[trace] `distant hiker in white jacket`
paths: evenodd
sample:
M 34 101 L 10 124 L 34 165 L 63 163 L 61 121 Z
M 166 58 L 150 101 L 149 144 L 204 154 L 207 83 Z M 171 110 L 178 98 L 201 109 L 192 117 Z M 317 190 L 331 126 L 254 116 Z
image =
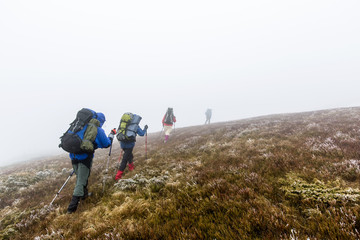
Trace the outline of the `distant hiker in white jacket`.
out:
M 173 113 L 173 108 L 168 108 L 168 109 L 164 116 L 162 120 L 162 123 L 164 128 L 165 136 L 164 142 L 165 144 L 168 140 L 173 126 L 176 121 L 176 118 Z

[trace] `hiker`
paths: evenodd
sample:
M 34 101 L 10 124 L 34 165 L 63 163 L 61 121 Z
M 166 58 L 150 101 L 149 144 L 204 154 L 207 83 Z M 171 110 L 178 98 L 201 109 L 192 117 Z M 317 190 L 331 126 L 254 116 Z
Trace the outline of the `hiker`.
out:
M 117 139 L 119 140 L 121 149 L 123 150 L 123 157 L 120 166 L 114 180 L 120 180 L 128 164 L 129 171 L 133 171 L 135 167 L 133 159 L 133 149 L 135 146 L 136 139 L 136 135 L 143 136 L 147 133 L 148 125 L 145 125 L 143 131 L 140 127 L 139 124 L 142 118 L 138 115 L 130 113 L 125 113 L 122 117 L 120 123 L 117 133 Z
M 207 109 L 205 113 L 206 117 L 205 125 L 206 124 L 210 124 L 210 120 L 212 115 L 212 110 L 211 109 Z
M 175 117 L 173 112 L 173 108 L 168 108 L 167 111 L 164 116 L 162 120 L 162 122 L 164 130 L 165 136 L 164 143 L 166 143 L 168 141 L 170 134 L 171 133 L 173 124 L 176 122 L 176 117 Z
M 76 184 L 74 189 L 72 198 L 67 210 L 67 213 L 71 214 L 76 211 L 80 200 L 85 200 L 88 196 L 88 179 L 90 175 L 93 160 L 94 156 L 94 151 L 98 148 L 107 148 L 111 146 L 114 136 L 114 131 L 113 129 L 107 137 L 102 127 L 105 121 L 105 115 L 100 112 L 97 113 L 89 109 L 84 109 L 93 113 L 92 119 L 78 132 L 75 131 L 77 136 L 82 140 L 88 140 L 82 143 L 87 143 L 93 146 L 92 152 L 86 151 L 74 153 L 69 153 L 73 168 L 76 175 Z M 93 141 L 87 139 L 86 136 L 90 132 L 86 130 L 92 128 L 96 135 L 92 137 Z

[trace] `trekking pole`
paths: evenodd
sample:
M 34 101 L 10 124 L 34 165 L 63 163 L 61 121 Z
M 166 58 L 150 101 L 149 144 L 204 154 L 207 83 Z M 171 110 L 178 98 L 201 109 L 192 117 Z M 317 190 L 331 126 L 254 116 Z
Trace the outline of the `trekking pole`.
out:
M 124 151 L 121 149 L 120 152 L 119 161 L 118 159 L 118 163 L 120 166 L 122 156 Z
M 160 138 L 164 129 L 164 127 L 163 125 L 161 132 L 160 130 L 160 134 L 159 136 Z
M 112 148 L 112 142 L 113 144 L 112 140 L 111 142 L 108 158 L 106 168 L 105 172 L 106 172 L 107 175 L 109 164 L 110 159 Z M 116 128 L 114 128 L 111 132 L 111 133 L 116 134 Z
M 106 168 L 105 172 L 106 176 L 104 176 L 103 181 L 103 194 L 105 190 L 106 181 L 108 173 L 109 162 L 110 160 L 111 153 L 112 147 L 112 143 L 111 143 L 109 152 L 108 157 Z
M 110 158 L 111 154 L 113 141 L 111 141 L 111 143 L 108 156 L 107 162 L 106 166 L 105 175 L 103 178 L 103 194 L 105 190 L 106 180 L 108 178 L 107 174 L 108 176 L 108 171 Z M 111 133 L 116 134 L 116 128 L 114 128 L 111 132 Z
M 110 158 L 112 149 L 112 144 L 111 144 L 109 152 L 107 161 L 106 170 L 105 169 L 106 175 L 108 171 Z
M 147 160 L 147 133 L 146 131 L 145 140 L 145 160 Z
M 74 174 L 75 170 L 73 170 L 70 174 L 65 182 L 60 189 L 56 194 L 52 201 L 51 202 L 49 206 L 53 205 L 52 204 L 58 196 L 62 190 L 65 186 L 72 176 Z

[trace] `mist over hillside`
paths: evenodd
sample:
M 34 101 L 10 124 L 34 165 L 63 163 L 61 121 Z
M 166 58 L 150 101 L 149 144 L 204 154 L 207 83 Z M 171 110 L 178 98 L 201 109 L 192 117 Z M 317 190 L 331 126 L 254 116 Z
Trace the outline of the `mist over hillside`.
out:
M 301 113 L 269 115 L 248 119 L 175 129 L 167 143 L 163 143 L 163 137 L 160 132 L 148 134 L 147 159 L 145 159 L 145 138 L 138 136 L 134 152 L 135 170 L 131 172 L 125 171 L 124 178 L 116 183 L 114 179 L 121 151 L 117 141 L 113 143 L 109 173 L 105 172 L 109 149 L 96 150 L 88 189 L 93 193 L 91 197 L 81 202 L 76 213 L 66 215 L 66 209 L 71 197 L 75 182 L 74 175 L 51 207 L 49 204 L 71 172 L 71 162 L 66 156 L 45 158 L 40 160 L 0 168 L 0 238 L 7 239 L 292 239 L 360 239 L 360 153 L 360 107 L 354 107 Z

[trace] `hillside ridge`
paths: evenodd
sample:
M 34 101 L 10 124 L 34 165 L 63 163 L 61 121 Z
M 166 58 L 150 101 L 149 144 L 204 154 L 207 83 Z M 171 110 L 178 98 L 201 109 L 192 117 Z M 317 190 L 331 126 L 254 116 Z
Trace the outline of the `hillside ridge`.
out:
M 148 134 L 147 159 L 145 159 L 145 137 L 138 137 L 134 152 L 135 170 L 131 172 L 125 171 L 124 179 L 115 182 L 114 178 L 120 154 L 119 143 L 114 141 L 109 174 L 104 173 L 109 149 L 96 151 L 89 185 L 92 197 L 80 203 L 78 211 L 74 214 L 65 214 L 73 190 L 75 177 L 71 179 L 51 208 L 48 205 L 71 172 L 71 162 L 65 155 L 17 166 L 8 167 L 0 172 L 0 236 L 4 239 L 308 239 L 340 239 L 359 239 L 360 215 L 360 184 L 360 157 L 358 152 L 360 131 L 360 106 L 298 113 L 268 115 L 234 121 L 223 122 L 175 129 L 165 145 L 160 132 Z M 103 188 L 104 178 L 106 183 L 104 193 Z

